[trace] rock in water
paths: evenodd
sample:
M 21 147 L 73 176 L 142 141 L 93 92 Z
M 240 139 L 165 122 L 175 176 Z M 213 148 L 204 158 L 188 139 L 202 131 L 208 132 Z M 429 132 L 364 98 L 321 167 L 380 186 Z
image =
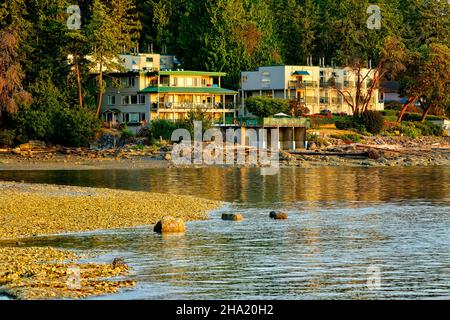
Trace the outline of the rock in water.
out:
M 231 214 L 223 213 L 222 216 L 222 220 L 235 221 L 239 221 L 243 220 L 243 215 L 238 213 L 239 214 Z
M 280 212 L 271 211 L 270 214 L 270 218 L 272 218 L 276 220 L 283 220 L 288 219 L 288 214 L 284 212 L 278 211 Z
M 123 258 L 114 258 L 113 262 L 112 263 L 113 268 L 120 268 L 127 267 L 127 266 Z
M 178 218 L 175 218 L 171 216 L 165 216 L 155 225 L 154 230 L 155 232 L 160 233 L 180 233 L 185 232 L 185 225 L 182 219 Z

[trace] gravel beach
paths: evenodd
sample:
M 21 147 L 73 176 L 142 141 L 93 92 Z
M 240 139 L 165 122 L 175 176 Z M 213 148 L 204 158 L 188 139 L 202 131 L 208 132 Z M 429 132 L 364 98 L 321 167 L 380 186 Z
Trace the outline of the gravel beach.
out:
M 0 293 L 18 299 L 78 298 L 116 292 L 119 288 L 133 286 L 134 282 L 126 277 L 129 268 L 125 265 L 78 263 L 78 259 L 85 258 L 80 254 L 69 251 L 43 247 L 20 247 L 20 238 L 28 238 L 33 236 L 150 225 L 155 224 L 163 215 L 170 215 L 181 218 L 186 221 L 208 219 L 208 212 L 221 206 L 220 202 L 207 200 L 189 196 L 103 189 L 5 182 L 0 183 Z M 73 267 L 80 268 L 81 284 L 79 288 L 68 288 L 67 280 Z M 117 276 L 125 276 L 123 280 L 106 279 Z

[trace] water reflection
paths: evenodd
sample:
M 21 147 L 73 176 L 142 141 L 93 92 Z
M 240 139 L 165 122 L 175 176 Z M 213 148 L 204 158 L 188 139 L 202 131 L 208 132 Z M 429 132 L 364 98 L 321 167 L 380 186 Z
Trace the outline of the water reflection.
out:
M 261 176 L 259 169 L 251 168 L 156 169 L 136 170 L 26 171 L 0 171 L 0 180 L 8 180 L 102 187 L 181 194 L 190 194 L 212 199 L 256 205 L 304 201 L 313 206 L 305 209 L 314 210 L 315 202 L 330 202 L 330 206 L 344 202 L 375 202 L 398 201 L 406 199 L 417 199 L 446 201 L 448 205 L 450 194 L 450 169 L 443 167 L 412 168 L 313 168 L 309 169 L 283 168 L 278 175 L 270 176 Z
M 197 195 L 231 202 L 222 210 L 228 212 L 242 211 L 247 219 L 238 223 L 220 221 L 220 211 L 213 213 L 210 221 L 188 222 L 186 234 L 165 237 L 155 234 L 150 227 L 43 238 L 26 241 L 24 245 L 51 245 L 63 248 L 91 249 L 99 253 L 99 261 L 109 261 L 116 256 L 123 256 L 132 266 L 139 284 L 137 288 L 107 298 L 154 299 L 271 299 L 336 299 L 410 298 L 448 297 L 450 293 L 450 226 L 449 193 L 450 173 L 447 168 L 415 168 L 355 169 L 350 168 L 284 169 L 277 176 L 260 176 L 257 169 L 209 169 L 110 171 L 0 172 L 0 179 L 95 186 Z M 373 291 L 367 288 L 367 269 L 372 265 L 381 269 L 381 289 Z M 275 221 L 268 218 L 268 211 L 281 208 L 290 214 L 287 221 Z

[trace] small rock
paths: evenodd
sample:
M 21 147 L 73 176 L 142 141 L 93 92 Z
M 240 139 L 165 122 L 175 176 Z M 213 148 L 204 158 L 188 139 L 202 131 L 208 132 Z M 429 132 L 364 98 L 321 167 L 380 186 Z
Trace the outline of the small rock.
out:
M 120 258 L 114 258 L 112 264 L 113 268 L 127 267 L 125 266 L 127 266 L 123 258 L 119 257 Z
M 270 218 L 272 218 L 276 220 L 283 220 L 288 219 L 288 214 L 284 212 L 278 211 L 280 212 L 271 211 L 270 214 Z
M 382 157 L 381 153 L 377 150 L 373 149 L 369 149 L 368 153 L 366 154 L 368 154 L 368 158 L 375 160 L 376 160 Z
M 174 233 L 178 233 L 185 232 L 185 225 L 182 219 L 178 218 L 175 218 L 171 216 L 165 216 L 156 224 L 154 228 L 154 232 L 161 233 L 167 232 Z
M 170 153 L 166 153 L 164 157 L 165 160 L 167 161 L 171 161 L 172 159 L 172 158 Z
M 242 221 L 243 219 L 243 215 L 238 213 L 237 214 L 223 213 L 221 218 L 223 219 L 221 220 L 236 221 Z

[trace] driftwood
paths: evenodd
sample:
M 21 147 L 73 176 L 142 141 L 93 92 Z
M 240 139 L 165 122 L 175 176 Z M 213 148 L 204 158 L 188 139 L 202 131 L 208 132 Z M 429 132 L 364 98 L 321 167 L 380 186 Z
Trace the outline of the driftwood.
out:
M 349 157 L 368 157 L 368 153 L 366 152 L 355 153 L 341 152 L 318 152 L 298 151 L 292 151 L 287 153 L 294 155 L 318 156 L 330 156 Z
M 356 148 L 365 149 L 372 149 L 389 152 L 403 153 L 407 152 L 404 150 L 395 149 L 389 148 L 376 146 L 370 145 L 355 144 Z

